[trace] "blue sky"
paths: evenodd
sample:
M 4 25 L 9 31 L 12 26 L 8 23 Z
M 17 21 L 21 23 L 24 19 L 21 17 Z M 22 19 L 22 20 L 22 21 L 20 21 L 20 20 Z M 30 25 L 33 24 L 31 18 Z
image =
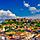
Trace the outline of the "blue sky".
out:
M 38 14 L 40 14 L 40 0 L 0 0 L 0 11 L 1 9 L 5 10 L 9 10 L 14 13 L 18 16 L 24 16 L 22 17 L 26 16 L 30 16 Z

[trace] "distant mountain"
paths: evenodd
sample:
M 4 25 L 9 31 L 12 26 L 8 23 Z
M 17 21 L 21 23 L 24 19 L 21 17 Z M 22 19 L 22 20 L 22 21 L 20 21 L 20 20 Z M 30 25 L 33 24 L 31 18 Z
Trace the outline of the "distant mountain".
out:
M 23 17 L 19 17 L 19 18 L 23 18 L 34 19 L 40 19 L 40 14 L 35 14 L 37 15 L 27 16 Z
M 40 14 L 38 14 L 34 15 L 27 18 L 36 19 L 40 19 Z

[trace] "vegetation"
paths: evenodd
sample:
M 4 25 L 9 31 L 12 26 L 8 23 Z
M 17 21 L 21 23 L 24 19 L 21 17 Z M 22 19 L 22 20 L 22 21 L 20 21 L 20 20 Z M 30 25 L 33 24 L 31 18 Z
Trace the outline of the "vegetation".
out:
M 34 31 L 39 30 L 36 28 L 40 27 L 40 22 L 39 21 L 35 21 L 38 19 L 34 20 L 31 21 L 29 18 L 28 20 L 24 19 L 18 20 L 20 19 L 16 20 L 18 19 L 10 19 L 12 20 L 8 19 L 10 20 L 5 20 L 0 27 L 1 28 L 3 29 L 3 26 L 5 30 L 5 32 L 12 32 L 16 30 L 17 29 L 19 30 L 17 31 L 23 32 L 27 29 L 28 31 L 27 27 L 28 28 L 30 28 L 29 31 L 31 29 L 32 30 L 36 30 Z M 26 28 L 25 30 L 24 26 L 26 26 Z M 22 31 L 21 28 L 24 28 Z M 5 25 L 5 28 L 4 26 Z M 30 26 L 31 26 L 32 27 L 30 27 Z

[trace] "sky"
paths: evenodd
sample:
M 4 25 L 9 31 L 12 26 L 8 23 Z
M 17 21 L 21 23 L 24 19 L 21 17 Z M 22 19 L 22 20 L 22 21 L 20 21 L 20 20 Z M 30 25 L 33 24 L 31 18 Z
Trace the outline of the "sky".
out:
M 0 0 L 0 10 L 9 10 L 17 16 L 25 17 L 26 16 L 31 16 L 36 15 L 40 15 L 40 0 Z

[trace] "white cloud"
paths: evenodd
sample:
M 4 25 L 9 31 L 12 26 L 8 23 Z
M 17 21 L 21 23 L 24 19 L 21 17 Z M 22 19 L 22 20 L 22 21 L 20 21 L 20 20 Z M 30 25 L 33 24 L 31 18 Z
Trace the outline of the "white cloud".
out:
M 40 6 L 40 4 L 37 5 Z
M 28 7 L 30 11 L 32 14 L 38 12 L 40 12 L 40 9 L 38 9 L 35 7 L 31 7 L 29 4 L 24 1 L 23 4 L 24 2 L 24 6 Z M 40 6 L 40 4 L 37 5 Z
M 7 15 L 10 16 L 17 16 L 11 12 L 12 11 L 7 10 Z
M 0 16 L 4 16 L 2 15 L 7 16 L 17 16 L 11 12 L 12 11 L 6 10 L 8 11 L 0 10 Z
M 12 11 L 6 10 L 8 11 L 0 10 L 0 19 L 15 19 L 16 17 L 16 15 L 11 12 Z
M 40 9 L 38 9 L 35 7 L 29 7 L 29 9 L 31 12 L 32 13 L 40 12 Z
M 36 12 L 40 12 L 40 9 L 37 9 Z
M 24 1 L 23 4 L 24 2 L 24 6 L 28 7 L 30 12 L 33 14 L 37 12 L 40 12 L 40 9 L 35 8 L 37 7 L 32 7 L 27 3 Z M 40 6 L 40 4 L 37 5 Z
M 24 6 L 29 7 L 30 6 L 27 2 L 26 4 L 24 0 Z
M 38 10 L 34 7 L 29 7 L 29 10 Z
M 29 9 L 32 14 L 36 13 L 36 9 L 37 11 L 36 7 L 29 7 Z

